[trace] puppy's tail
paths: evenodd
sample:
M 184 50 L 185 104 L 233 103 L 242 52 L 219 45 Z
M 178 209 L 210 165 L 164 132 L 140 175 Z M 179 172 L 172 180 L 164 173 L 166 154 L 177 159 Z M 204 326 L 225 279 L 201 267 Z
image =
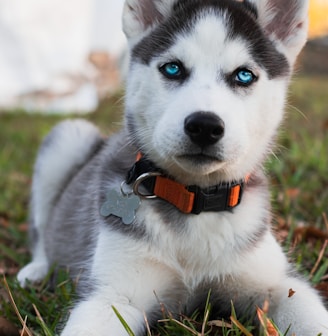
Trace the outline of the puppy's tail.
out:
M 49 221 L 53 207 L 61 193 L 69 182 L 79 170 L 92 156 L 102 144 L 103 140 L 98 129 L 93 125 L 87 121 L 76 119 L 78 120 L 67 120 L 57 125 L 44 140 L 38 154 L 35 166 L 32 186 L 32 190 L 30 210 L 30 234 L 31 238 L 33 259 L 31 263 L 24 268 L 18 275 L 19 282 L 24 286 L 27 279 L 33 282 L 41 280 L 47 273 L 48 269 L 48 262 L 45 250 L 44 231 Z
M 42 209 L 46 203 L 52 204 L 65 185 L 76 171 L 84 164 L 100 145 L 103 141 L 99 131 L 94 125 L 84 120 L 77 119 L 75 120 L 67 120 L 57 125 L 44 140 L 39 152 L 36 162 L 33 179 L 32 190 L 32 207 L 43 204 Z

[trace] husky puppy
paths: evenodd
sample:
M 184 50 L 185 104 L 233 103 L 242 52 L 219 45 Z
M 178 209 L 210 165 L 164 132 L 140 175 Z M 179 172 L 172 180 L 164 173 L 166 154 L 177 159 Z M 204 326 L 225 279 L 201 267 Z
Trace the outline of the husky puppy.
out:
M 111 307 L 116 308 L 137 336 L 145 332 L 144 313 L 152 324 L 161 316 L 159 300 L 173 313 L 201 308 L 210 289 L 217 319 L 229 315 L 232 300 L 239 317 L 254 312 L 256 306 L 261 306 L 265 300 L 269 301 L 269 315 L 281 330 L 299 336 L 328 335 L 328 313 L 319 297 L 309 284 L 294 273 L 270 229 L 271 218 L 267 182 L 262 169 L 263 162 L 271 150 L 278 127 L 282 119 L 286 93 L 295 60 L 306 40 L 308 0 L 126 0 L 122 23 L 130 46 L 130 66 L 127 81 L 124 128 L 119 134 L 105 141 L 94 126 L 82 120 L 63 122 L 56 127 L 44 141 L 37 159 L 32 189 L 31 230 L 33 241 L 33 260 L 17 274 L 21 284 L 42 279 L 54 263 L 61 267 L 68 267 L 72 275 L 80 277 L 80 299 L 74 307 L 62 332 L 62 336 L 122 336 L 127 334 Z M 290 288 L 296 293 L 289 296 Z

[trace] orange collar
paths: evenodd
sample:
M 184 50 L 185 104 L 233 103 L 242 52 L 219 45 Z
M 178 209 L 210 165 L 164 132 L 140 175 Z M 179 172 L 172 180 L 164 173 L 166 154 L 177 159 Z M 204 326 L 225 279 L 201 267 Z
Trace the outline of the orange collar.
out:
M 126 181 L 129 184 L 133 183 L 134 192 L 141 197 L 146 198 L 160 198 L 172 204 L 182 212 L 188 214 L 198 214 L 204 211 L 208 212 L 211 211 L 227 211 L 231 210 L 240 204 L 244 186 L 248 179 L 248 177 L 241 181 L 229 183 L 223 183 L 205 188 L 201 188 L 197 186 L 186 186 L 177 182 L 166 175 L 151 162 L 145 158 L 138 155 L 137 161 L 129 172 Z M 148 195 L 143 194 L 138 190 L 141 184 L 147 191 Z

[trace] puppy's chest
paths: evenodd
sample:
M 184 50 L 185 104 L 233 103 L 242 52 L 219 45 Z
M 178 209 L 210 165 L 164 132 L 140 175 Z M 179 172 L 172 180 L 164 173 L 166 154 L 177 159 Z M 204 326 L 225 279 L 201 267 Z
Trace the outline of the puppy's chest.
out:
M 167 206 L 161 202 L 156 203 L 150 200 L 142 203 L 137 213 L 137 221 L 144 226 L 147 237 L 147 242 L 151 245 L 151 249 L 158 258 L 184 273 L 185 275 L 198 273 L 200 274 L 204 273 L 208 274 L 215 272 L 214 276 L 224 275 L 233 271 L 233 265 L 239 257 L 239 253 L 245 248 L 245 237 L 242 233 L 242 225 L 240 225 L 242 219 L 238 213 L 217 213 L 213 212 L 196 215 L 191 214 L 187 215 L 183 214 L 169 206 Z M 216 274 L 219 269 L 222 274 Z
M 235 274 L 242 263 L 243 255 L 255 248 L 268 229 L 267 221 L 268 213 L 262 193 L 255 192 L 244 192 L 243 202 L 232 211 L 202 212 L 198 215 L 182 213 L 174 206 L 160 199 L 139 199 L 140 203 L 133 207 L 132 218 L 125 218 L 121 212 L 118 214 L 105 212 L 102 217 L 111 229 L 120 233 L 123 240 L 136 245 L 139 257 L 158 261 L 177 271 L 188 282 L 188 277 L 194 281 L 197 276 L 201 277 L 205 274 L 211 278 Z M 108 189 L 116 191 L 120 189 L 120 184 L 116 183 L 111 185 Z M 107 199 L 102 205 L 112 202 Z M 126 204 L 123 208 L 131 210 Z

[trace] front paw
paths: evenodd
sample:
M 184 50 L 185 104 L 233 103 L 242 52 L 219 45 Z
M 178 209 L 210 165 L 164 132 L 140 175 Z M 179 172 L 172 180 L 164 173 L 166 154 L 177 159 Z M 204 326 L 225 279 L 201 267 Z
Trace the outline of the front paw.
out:
M 84 327 L 80 326 L 68 326 L 64 329 L 60 335 L 61 336 L 109 336 L 113 335 L 114 336 L 128 336 L 128 332 L 121 326 L 117 327 L 110 327 L 102 325 L 94 326 L 93 328 L 89 327 Z
M 83 329 L 79 326 L 75 326 L 77 327 L 69 327 L 64 329 L 60 336 L 99 336 L 101 335 L 96 332 L 95 334 L 95 329 L 91 330 L 85 329 L 83 327 Z
M 21 286 L 22 287 L 26 287 L 28 281 L 32 282 L 33 283 L 38 282 L 44 279 L 48 272 L 49 268 L 48 264 L 45 262 L 35 262 L 33 261 L 27 265 L 18 272 L 17 278 Z

